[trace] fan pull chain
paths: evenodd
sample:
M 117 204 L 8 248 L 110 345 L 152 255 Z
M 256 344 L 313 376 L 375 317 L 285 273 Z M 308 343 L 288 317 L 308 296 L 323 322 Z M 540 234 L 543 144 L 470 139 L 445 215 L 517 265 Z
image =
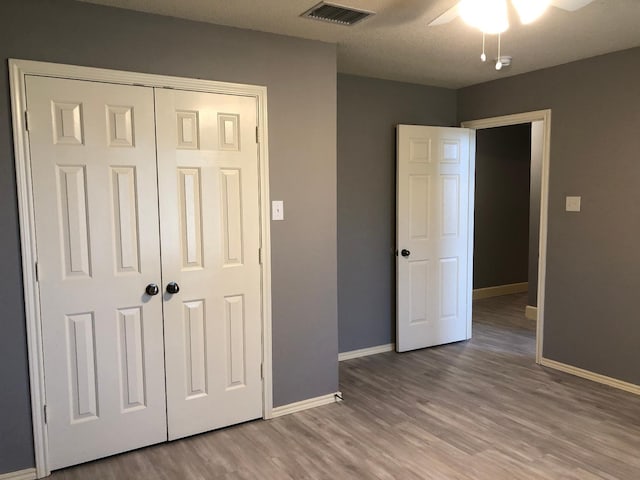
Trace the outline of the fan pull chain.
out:
M 501 55 L 501 34 L 498 34 L 498 56 L 497 61 L 495 67 L 496 70 L 501 70 L 503 65 L 502 66 Z
M 487 56 L 486 58 L 485 49 L 485 39 L 486 35 L 483 31 L 482 49 L 482 53 L 480 57 L 480 58 L 482 62 L 486 62 Z

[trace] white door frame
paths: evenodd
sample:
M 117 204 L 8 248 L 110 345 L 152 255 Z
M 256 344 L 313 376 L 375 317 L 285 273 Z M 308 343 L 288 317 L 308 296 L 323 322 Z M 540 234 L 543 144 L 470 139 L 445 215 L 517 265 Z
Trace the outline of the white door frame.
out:
M 41 320 L 36 266 L 37 260 L 33 198 L 33 188 L 31 180 L 30 157 L 27 125 L 25 75 L 32 75 L 130 85 L 180 89 L 194 91 L 255 97 L 257 102 L 259 173 L 262 267 L 261 286 L 262 304 L 262 357 L 264 377 L 263 382 L 263 419 L 272 418 L 273 403 L 272 390 L 271 266 L 270 233 L 267 104 L 267 87 L 261 86 L 227 83 L 204 80 L 75 66 L 42 62 L 9 59 L 13 131 L 23 275 L 33 429 L 36 470 L 38 478 L 49 475 L 47 444 L 48 440 L 45 416 L 46 394 L 44 384 L 44 370 Z
M 550 156 L 551 124 L 551 109 L 542 110 L 462 122 L 461 127 L 477 129 L 482 129 L 522 124 L 538 121 L 543 121 L 543 150 L 541 172 L 540 207 L 539 247 L 538 266 L 538 296 L 536 338 L 536 363 L 540 364 L 542 360 L 543 348 L 545 289 L 546 277 L 547 245 L 548 213 L 549 174 Z

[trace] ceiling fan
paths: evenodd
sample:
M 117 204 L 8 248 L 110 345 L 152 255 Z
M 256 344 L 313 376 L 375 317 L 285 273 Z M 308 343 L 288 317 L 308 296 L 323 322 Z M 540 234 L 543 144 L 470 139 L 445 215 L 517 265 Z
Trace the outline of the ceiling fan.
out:
M 462 18 L 466 23 L 482 32 L 482 53 L 480 57 L 482 62 L 487 62 L 487 57 L 485 51 L 485 35 L 498 35 L 498 53 L 495 65 L 496 70 L 500 70 L 504 67 L 511 64 L 512 56 L 501 56 L 501 34 L 509 28 L 509 6 L 507 0 L 460 0 L 457 4 L 438 17 L 429 24 L 430 27 L 449 23 L 458 17 Z M 583 8 L 595 0 L 510 0 L 511 4 L 517 13 L 522 24 L 529 24 L 537 19 L 551 6 L 569 11 L 573 11 Z
M 484 1 L 472 0 L 462 0 L 431 22 L 429 26 L 436 26 L 449 23 L 460 16 L 467 22 L 488 34 L 495 34 L 504 32 L 509 27 L 507 5 L 506 0 L 488 0 Z M 568 11 L 577 11 L 595 0 L 510 0 L 524 24 L 532 22 L 540 16 L 549 5 Z M 491 20 L 484 19 L 490 12 Z M 482 28 L 478 22 L 484 21 Z

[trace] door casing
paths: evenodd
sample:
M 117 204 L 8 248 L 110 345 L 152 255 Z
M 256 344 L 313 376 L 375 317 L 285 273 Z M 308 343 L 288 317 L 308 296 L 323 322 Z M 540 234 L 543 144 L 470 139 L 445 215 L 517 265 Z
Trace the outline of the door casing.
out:
M 534 111 L 462 122 L 461 126 L 465 128 L 480 129 L 499 127 L 543 121 L 543 150 L 541 172 L 540 209 L 539 246 L 538 267 L 538 316 L 536 328 L 536 363 L 543 364 L 543 344 L 544 322 L 545 291 L 546 277 L 547 245 L 548 215 L 549 177 L 550 151 L 551 128 L 551 109 Z
M 267 114 L 267 89 L 263 86 L 237 84 L 169 76 L 139 73 L 14 59 L 9 59 L 9 65 L 13 131 L 23 276 L 33 430 L 36 471 L 38 478 L 49 475 L 47 447 L 48 443 L 46 419 L 46 395 L 44 383 L 44 365 L 37 271 L 37 252 L 35 238 L 35 224 L 28 135 L 28 114 L 26 108 L 25 76 L 30 75 L 162 88 L 166 88 L 254 97 L 257 101 L 260 208 L 260 225 L 262 268 L 261 279 L 263 394 L 263 419 L 272 418 L 273 403 L 272 388 L 271 277 L 269 191 L 268 135 Z

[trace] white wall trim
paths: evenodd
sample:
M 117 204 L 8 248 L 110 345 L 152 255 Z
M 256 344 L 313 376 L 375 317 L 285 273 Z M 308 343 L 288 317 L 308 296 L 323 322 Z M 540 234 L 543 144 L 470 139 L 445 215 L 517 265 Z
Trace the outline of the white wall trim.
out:
M 30 468 L 22 470 L 3 474 L 0 474 L 0 480 L 32 480 L 36 479 L 36 468 Z
M 38 284 L 35 279 L 35 265 L 37 257 L 28 136 L 24 123 L 26 104 L 25 75 L 32 75 L 154 87 L 167 87 L 195 91 L 256 97 L 257 105 L 259 146 L 261 243 L 262 253 L 262 338 L 263 388 L 263 418 L 271 418 L 273 409 L 272 386 L 271 270 L 268 138 L 267 113 L 267 90 L 265 86 L 246 85 L 176 77 L 31 61 L 10 59 L 9 63 L 17 190 L 21 241 L 22 264 L 29 364 L 36 473 L 38 479 L 49 474 L 46 425 L 43 416 L 43 408 L 46 403 L 44 380 L 44 370 Z
M 272 330 L 272 295 L 271 272 L 271 251 L 270 222 L 271 216 L 268 134 L 267 93 L 266 87 L 259 87 L 257 94 L 258 120 L 259 124 L 258 129 L 260 200 L 260 212 L 262 275 L 262 356 L 263 382 L 263 418 L 268 419 L 272 417 L 273 402 Z
M 546 276 L 547 248 L 548 214 L 549 179 L 551 128 L 551 110 L 547 109 L 489 118 L 462 122 L 461 127 L 477 129 L 490 128 L 542 121 L 544 126 L 543 141 L 543 153 L 541 173 L 540 206 L 539 258 L 538 265 L 538 319 L 536 331 L 536 362 L 541 364 L 543 349 L 545 292 Z
M 523 293 L 528 291 L 528 282 L 523 282 L 519 283 L 515 283 L 475 289 L 473 291 L 473 300 L 488 298 L 518 293 Z
M 357 358 L 391 351 L 395 350 L 395 343 L 391 343 L 389 344 L 381 345 L 360 349 L 339 353 L 338 358 L 339 361 L 343 361 Z
M 583 378 L 637 395 L 640 395 L 640 385 L 634 384 L 586 370 L 573 366 L 545 358 L 542 358 L 540 363 L 542 366 L 574 375 Z
M 273 408 L 271 418 L 274 418 L 298 412 L 317 407 L 333 403 L 341 402 L 342 392 L 336 392 L 329 394 L 304 400 L 281 406 Z
M 535 321 L 537 321 L 538 317 L 538 311 L 537 307 L 533 306 L 527 305 L 525 309 L 525 314 L 526 318 Z
M 467 243 L 467 287 L 465 293 L 467 297 L 466 301 L 467 307 L 466 312 L 467 318 L 466 339 L 472 339 L 473 321 L 473 267 L 474 259 L 473 254 L 474 250 L 475 214 L 475 198 L 476 144 L 476 131 L 470 128 L 469 133 L 469 191 L 467 217 L 468 226 Z

